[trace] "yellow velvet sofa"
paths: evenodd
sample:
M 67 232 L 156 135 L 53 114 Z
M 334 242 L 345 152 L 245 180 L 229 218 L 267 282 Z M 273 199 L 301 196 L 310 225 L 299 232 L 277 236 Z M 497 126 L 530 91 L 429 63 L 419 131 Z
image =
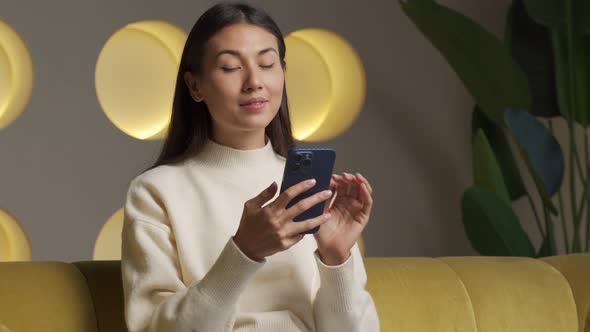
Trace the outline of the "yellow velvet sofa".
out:
M 537 259 L 510 257 L 480 257 L 408 258 L 378 257 L 365 257 L 368 279 L 367 286 L 376 303 L 383 331 L 465 332 L 469 331 L 486 332 L 511 331 L 590 332 L 590 255 L 578 254 Z M 34 261 L 30 262 L 0 262 L 0 332 L 81 332 L 92 331 L 111 332 L 126 331 L 123 316 L 122 288 L 120 280 L 120 261 L 92 261 L 71 263 Z

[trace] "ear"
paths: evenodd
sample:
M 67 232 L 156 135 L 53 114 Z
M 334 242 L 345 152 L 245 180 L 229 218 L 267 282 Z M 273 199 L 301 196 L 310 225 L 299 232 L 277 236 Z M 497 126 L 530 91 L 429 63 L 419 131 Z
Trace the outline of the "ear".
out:
M 185 83 L 187 86 L 192 97 L 196 102 L 200 102 L 204 100 L 203 99 L 198 89 L 198 86 L 197 81 L 193 74 L 189 71 L 184 72 L 184 79 Z

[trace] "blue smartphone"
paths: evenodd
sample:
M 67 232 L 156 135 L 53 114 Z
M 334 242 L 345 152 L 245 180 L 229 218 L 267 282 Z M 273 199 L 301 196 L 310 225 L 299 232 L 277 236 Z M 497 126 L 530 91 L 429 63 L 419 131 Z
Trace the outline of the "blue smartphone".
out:
M 283 192 L 292 186 L 302 181 L 314 178 L 316 181 L 316 185 L 307 191 L 297 196 L 288 203 L 287 209 L 300 201 L 321 191 L 328 190 L 330 185 L 331 178 L 334 166 L 336 154 L 334 149 L 325 147 L 318 147 L 310 148 L 296 147 L 289 150 L 285 166 L 280 192 Z M 294 218 L 293 221 L 302 221 L 320 216 L 323 212 L 326 201 L 317 204 Z M 320 225 L 313 229 L 299 234 L 312 234 L 318 232 Z

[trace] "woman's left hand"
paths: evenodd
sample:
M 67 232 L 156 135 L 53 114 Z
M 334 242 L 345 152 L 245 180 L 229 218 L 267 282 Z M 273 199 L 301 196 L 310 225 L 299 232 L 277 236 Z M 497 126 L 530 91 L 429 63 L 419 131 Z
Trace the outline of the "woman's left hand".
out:
M 326 203 L 325 212 L 331 213 L 332 217 L 329 221 L 322 225 L 318 231 L 314 234 L 317 244 L 320 258 L 326 265 L 339 265 L 345 262 L 349 258 L 352 248 L 359 238 L 363 230 L 368 223 L 373 202 L 371 185 L 361 174 L 357 173 L 354 175 L 346 173 L 342 173 L 342 175 L 333 175 L 331 181 L 330 188 L 336 196 L 330 209 L 329 205 L 331 200 Z

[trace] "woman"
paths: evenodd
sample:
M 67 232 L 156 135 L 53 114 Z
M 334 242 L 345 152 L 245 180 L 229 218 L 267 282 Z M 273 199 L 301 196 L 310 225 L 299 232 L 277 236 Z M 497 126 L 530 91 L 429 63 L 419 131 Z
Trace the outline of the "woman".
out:
M 370 184 L 359 174 L 333 175 L 330 191 L 316 194 L 287 209 L 290 199 L 312 187 L 313 183 L 301 182 L 279 195 L 277 188 L 282 177 L 287 150 L 293 145 L 285 88 L 285 44 L 279 29 L 272 19 L 263 11 L 244 4 L 217 4 L 198 19 L 187 39 L 178 73 L 171 124 L 162 152 L 154 166 L 131 181 L 126 199 L 122 251 L 122 273 L 125 302 L 125 316 L 129 331 L 357 331 L 370 332 L 380 330 L 374 301 L 365 289 L 366 276 L 357 241 L 368 222 L 372 204 Z M 326 201 L 325 214 L 312 220 L 293 222 L 294 217 L 313 205 Z M 319 226 L 320 230 L 311 237 L 298 234 Z M 332 190 L 338 193 L 329 208 Z

